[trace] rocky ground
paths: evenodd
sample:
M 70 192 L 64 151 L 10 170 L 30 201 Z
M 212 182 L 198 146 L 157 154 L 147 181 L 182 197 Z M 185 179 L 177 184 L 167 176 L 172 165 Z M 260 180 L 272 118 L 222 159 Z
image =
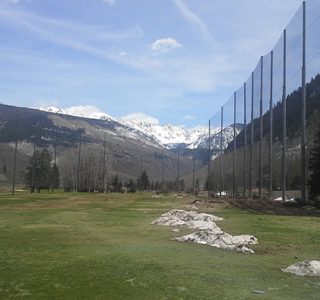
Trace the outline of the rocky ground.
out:
M 251 235 L 245 235 L 233 236 L 223 231 L 216 223 L 216 221 L 222 221 L 223 219 L 213 215 L 204 213 L 198 213 L 194 211 L 189 211 L 174 209 L 168 212 L 163 214 L 157 219 L 152 222 L 152 224 L 174 227 L 176 232 L 181 227 L 185 228 L 196 229 L 196 231 L 187 235 L 180 237 L 175 237 L 174 240 L 181 242 L 192 242 L 229 250 L 246 253 L 254 253 L 254 251 L 246 246 L 259 243 L 256 237 Z

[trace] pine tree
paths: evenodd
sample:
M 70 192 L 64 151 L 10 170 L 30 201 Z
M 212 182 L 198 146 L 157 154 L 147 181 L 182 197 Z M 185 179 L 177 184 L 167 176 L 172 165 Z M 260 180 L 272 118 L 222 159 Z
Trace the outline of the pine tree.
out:
M 198 194 L 200 191 L 200 183 L 199 178 L 197 178 L 195 184 L 195 192 L 194 190 L 195 194 L 195 195 L 199 195 Z
M 311 149 L 310 152 L 310 156 L 309 169 L 311 174 L 310 179 L 310 195 L 313 199 L 317 200 L 318 196 L 320 196 L 320 128 L 319 128 L 316 136 L 314 145 Z
M 131 179 L 127 185 L 127 192 L 130 193 L 135 193 L 136 191 L 136 183 Z
M 141 181 L 141 187 L 143 191 L 144 191 L 148 190 L 150 186 L 150 182 L 147 174 L 145 170 L 144 170 L 142 174 L 140 179 Z
M 46 148 L 41 151 L 35 151 L 34 156 L 30 159 L 30 163 L 26 170 L 25 177 L 25 181 L 26 185 L 31 188 L 32 193 L 36 189 L 39 193 L 43 189 L 49 189 L 50 187 L 52 170 L 51 161 L 52 159 L 50 153 Z M 55 170 L 58 177 L 59 173 L 57 166 Z M 58 180 L 55 175 L 55 181 L 57 184 Z
M 56 164 L 53 164 L 52 167 L 52 187 L 53 189 L 58 188 L 59 188 L 60 184 L 60 181 L 59 170 Z
M 117 192 L 117 193 L 121 191 L 122 187 L 122 182 L 120 180 L 118 175 L 116 175 L 112 177 L 111 182 L 111 187 L 112 185 L 111 191 L 113 192 Z

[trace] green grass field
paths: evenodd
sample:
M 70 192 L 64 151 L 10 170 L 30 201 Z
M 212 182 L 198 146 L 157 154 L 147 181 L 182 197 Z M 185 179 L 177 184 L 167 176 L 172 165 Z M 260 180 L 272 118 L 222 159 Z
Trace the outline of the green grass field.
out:
M 149 224 L 153 219 L 172 208 L 183 208 L 187 202 L 193 199 L 187 197 L 182 199 L 171 196 L 153 197 L 149 194 L 122 195 L 112 194 L 45 194 L 33 195 L 23 193 L 13 196 L 6 194 L 0 194 L 0 299 L 182 299 L 320 299 L 320 277 L 299 277 L 281 272 L 280 269 L 298 261 L 320 258 L 320 218 L 276 216 L 253 214 L 230 208 L 221 208 L 213 213 L 226 219 L 218 224 L 228 232 L 234 234 L 253 234 L 258 237 L 259 245 L 254 246 L 255 254 L 244 254 L 231 252 L 202 245 L 179 243 L 169 239 L 180 234 L 172 232 L 170 228 Z M 253 290 L 263 291 L 265 294 L 254 294 Z

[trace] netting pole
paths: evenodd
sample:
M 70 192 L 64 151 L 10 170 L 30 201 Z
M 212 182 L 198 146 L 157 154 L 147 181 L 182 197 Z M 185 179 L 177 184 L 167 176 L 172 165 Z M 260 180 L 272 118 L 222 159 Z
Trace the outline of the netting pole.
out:
M 301 196 L 303 201 L 308 201 L 308 204 L 310 204 L 307 193 L 307 170 L 306 147 L 307 143 L 306 128 L 306 75 L 306 0 L 303 3 L 303 37 L 302 72 L 302 139 L 301 156 L 302 178 L 303 182 L 302 183 L 302 194 Z
M 16 177 L 16 163 L 17 157 L 18 139 L 18 123 L 19 113 L 19 109 L 17 109 L 16 116 L 16 121 L 15 128 L 16 126 L 15 139 L 15 148 L 14 153 L 13 170 L 13 174 L 12 191 L 12 195 L 16 194 L 15 193 Z
M 286 30 L 284 30 L 284 34 L 283 55 L 283 86 L 282 105 L 283 109 L 282 110 L 283 114 L 282 119 L 283 117 L 283 122 L 282 135 L 283 133 L 282 139 L 283 137 L 282 146 L 282 200 L 284 201 L 286 197 L 286 130 L 286 79 Z
M 270 201 L 273 197 L 273 51 L 271 51 L 271 55 L 270 78 L 270 106 L 269 104 L 270 120 L 269 118 L 270 126 L 269 147 L 269 193 Z
M 223 107 L 221 107 L 221 120 L 220 137 L 220 165 L 219 178 L 220 198 L 222 198 L 222 164 L 223 146 Z
M 106 192 L 105 191 L 105 185 L 106 169 L 106 142 L 107 144 L 106 132 L 104 135 L 103 152 L 103 171 L 102 188 L 102 193 Z
M 52 180 L 51 191 L 53 194 L 54 189 L 56 188 L 55 185 L 56 170 L 57 152 L 57 144 L 58 136 L 57 132 L 55 132 L 55 136 L 54 151 L 54 157 L 53 161 L 54 159 L 53 167 L 54 165 L 52 172 Z
M 236 92 L 234 92 L 234 108 L 233 125 L 233 198 L 237 197 L 236 196 Z
M 246 161 L 247 139 L 247 126 L 246 105 L 247 101 L 246 96 L 246 83 L 244 83 L 244 155 L 243 180 L 243 184 L 244 188 L 243 193 L 244 197 L 246 197 L 246 177 L 247 173 L 246 171 L 247 167 L 246 165 Z
M 209 119 L 208 127 L 209 126 L 208 130 L 209 134 L 209 145 L 208 162 L 208 177 L 207 182 L 208 194 L 208 198 L 210 197 L 211 177 L 211 123 Z
M 178 150 L 177 165 L 177 192 L 180 192 L 180 146 L 178 146 Z
M 193 144 L 193 151 L 192 166 L 192 179 L 193 193 L 195 196 L 195 147 Z
M 164 148 L 162 151 L 162 161 L 161 176 L 161 190 L 163 194 L 164 191 L 164 156 L 165 158 L 164 153 Z
M 80 184 L 79 186 L 80 176 L 80 168 L 81 154 L 82 138 L 82 133 L 80 128 L 79 137 L 79 142 L 78 155 L 77 172 L 77 182 L 76 191 L 79 192 L 79 188 Z
M 252 200 L 253 192 L 253 152 L 254 134 L 254 126 L 253 121 L 254 103 L 254 74 L 252 71 L 252 82 L 251 101 L 251 140 L 250 159 L 250 197 Z
M 34 193 L 35 189 L 35 173 L 36 155 L 36 140 L 38 136 L 38 124 L 36 124 L 35 129 L 33 145 L 33 153 L 32 170 L 31 187 L 31 193 Z
M 260 90 L 260 129 L 259 148 L 259 195 L 260 201 L 262 198 L 262 189 L 263 171 L 262 167 L 263 157 L 262 158 L 263 151 L 262 147 L 263 131 L 263 59 L 264 59 L 262 55 L 260 61 L 261 69 Z

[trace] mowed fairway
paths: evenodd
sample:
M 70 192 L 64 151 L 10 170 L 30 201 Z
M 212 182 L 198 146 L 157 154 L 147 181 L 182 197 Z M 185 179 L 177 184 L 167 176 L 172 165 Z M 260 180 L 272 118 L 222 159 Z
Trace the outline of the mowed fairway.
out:
M 186 203 L 194 199 L 190 196 L 182 199 L 172 196 L 153 197 L 149 194 L 65 194 L 61 193 L 33 195 L 22 193 L 13 197 L 8 194 L 0 194 L 0 299 L 185 299 L 320 299 L 320 277 L 299 277 L 279 271 L 293 263 L 307 259 L 320 259 L 320 218 L 260 215 L 229 208 L 219 209 L 213 213 L 226 219 L 218 224 L 228 232 L 234 234 L 253 234 L 258 237 L 259 245 L 254 246 L 255 255 L 235 253 L 202 245 L 178 243 L 169 239 L 189 231 L 178 233 L 172 232 L 170 228 L 149 224 L 153 219 L 172 208 L 185 208 Z M 252 291 L 260 291 L 264 294 L 256 294 Z

